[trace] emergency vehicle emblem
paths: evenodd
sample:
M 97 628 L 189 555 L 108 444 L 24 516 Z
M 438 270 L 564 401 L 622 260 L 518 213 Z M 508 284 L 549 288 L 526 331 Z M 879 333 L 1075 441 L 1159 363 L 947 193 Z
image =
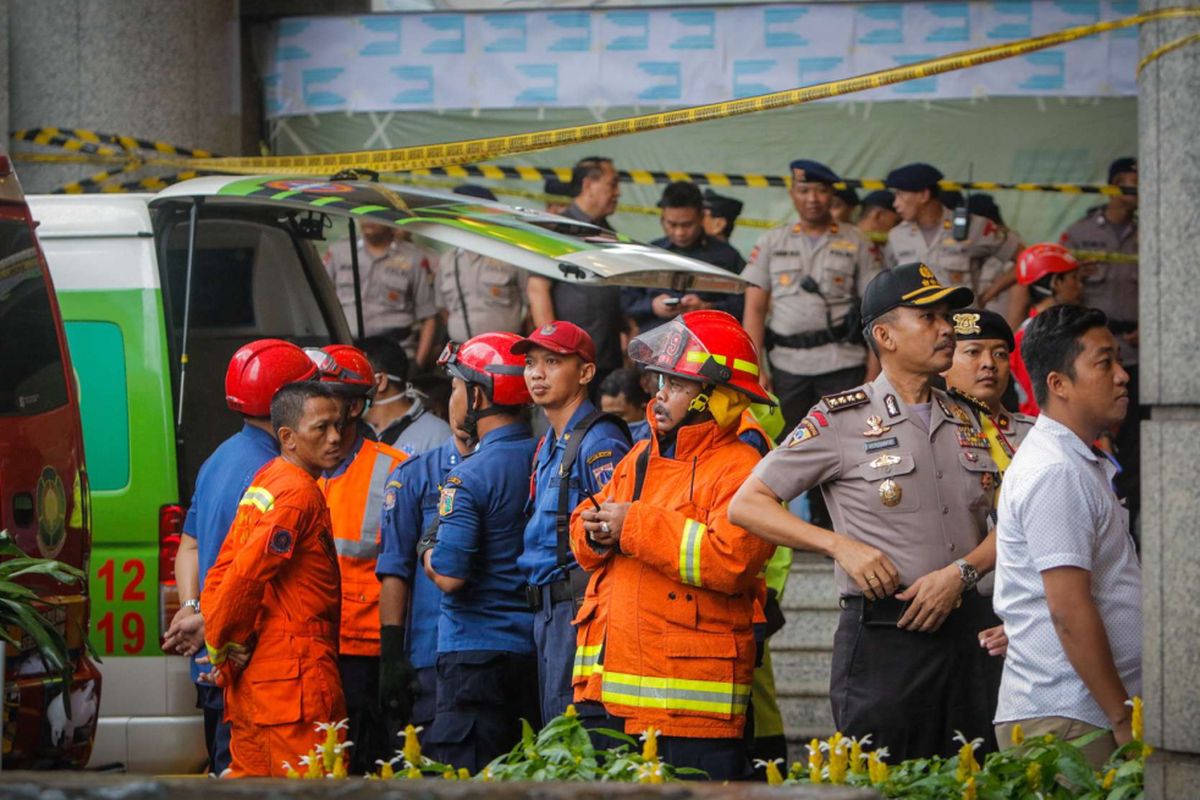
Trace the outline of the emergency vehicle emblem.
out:
M 66 500 L 65 489 L 62 480 L 52 467 L 46 466 L 42 471 L 37 484 L 36 499 L 36 513 L 38 522 L 37 541 L 39 550 L 45 558 L 55 558 L 65 544 Z

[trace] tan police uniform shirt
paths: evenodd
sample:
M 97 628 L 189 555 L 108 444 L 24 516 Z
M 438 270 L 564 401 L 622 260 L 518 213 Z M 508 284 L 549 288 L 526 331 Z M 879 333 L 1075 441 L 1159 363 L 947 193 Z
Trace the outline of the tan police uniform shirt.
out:
M 989 453 L 988 442 L 966 407 L 938 389 L 931 390 L 930 431 L 925 429 L 915 410 L 907 408 L 883 372 L 875 381 L 841 394 L 825 397 L 780 446 L 758 464 L 753 473 L 781 498 L 787 500 L 820 485 L 836 531 L 880 550 L 897 566 L 904 587 L 968 554 L 985 538 L 998 468 Z M 834 572 L 840 594 L 861 594 L 858 587 L 838 565 Z
M 798 223 L 776 227 L 759 239 L 741 276 L 771 295 L 767 327 L 780 336 L 827 330 L 827 318 L 836 326 L 842 322 L 853 305 L 858 303 L 866 285 L 877 271 L 869 240 L 853 225 L 835 223 L 814 242 L 801 231 Z M 811 348 L 773 347 L 768 354 L 771 366 L 795 375 L 816 375 L 864 365 L 866 357 L 865 345 L 830 343 Z M 807 275 L 815 280 L 825 298 L 806 291 L 800 285 Z
M 377 258 L 369 254 L 362 239 L 357 245 L 364 327 L 364 335 L 369 336 L 406 328 L 411 332 L 404 343 L 411 358 L 415 347 L 417 323 L 435 315 L 437 310 L 434 301 L 432 274 L 437 255 L 411 242 L 394 240 L 384 254 Z M 343 240 L 332 245 L 327 252 L 323 263 L 335 285 L 338 297 L 352 333 L 357 337 L 353 275 L 349 241 Z
M 463 342 L 476 335 L 488 332 L 521 332 L 525 311 L 525 293 L 528 273 L 514 266 L 480 254 L 456 248 L 442 254 L 435 274 L 436 304 L 438 309 L 446 311 L 448 335 L 452 341 Z
M 928 244 L 924 232 L 915 222 L 901 222 L 889 232 L 884 258 L 887 267 L 913 262 L 922 262 L 931 267 L 940 283 L 949 286 L 964 286 L 977 292 L 988 285 L 981 280 L 980 276 L 984 263 L 993 257 L 999 262 L 989 269 L 990 274 L 996 275 L 1011 266 L 1020 245 L 1019 237 L 1011 234 L 1004 228 L 981 216 L 969 215 L 967 238 L 961 242 L 953 238 L 953 210 L 944 207 L 940 230 Z
M 1088 262 L 1081 258 L 1080 262 L 1084 275 L 1083 305 L 1100 308 L 1112 321 L 1136 324 L 1138 317 L 1138 263 Z M 1108 220 L 1102 206 L 1069 227 L 1061 237 L 1061 242 L 1066 248 L 1128 254 L 1138 254 L 1138 232 L 1136 220 L 1119 227 Z M 1123 363 L 1136 366 L 1138 350 L 1118 336 Z

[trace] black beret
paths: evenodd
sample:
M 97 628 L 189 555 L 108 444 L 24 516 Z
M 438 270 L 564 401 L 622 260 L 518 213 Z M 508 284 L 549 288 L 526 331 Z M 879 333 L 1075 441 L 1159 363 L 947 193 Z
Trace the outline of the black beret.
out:
M 913 163 L 896 168 L 889 173 L 885 181 L 887 188 L 908 191 L 919 191 L 927 189 L 937 189 L 939 181 L 943 179 L 943 174 L 933 166 L 923 163 Z
M 957 340 L 1004 340 L 1010 351 L 1014 348 L 1014 334 L 1006 319 L 998 313 L 986 309 L 966 308 L 954 313 L 952 317 L 956 334 Z
M 1108 171 L 1108 183 L 1113 183 L 1117 175 L 1125 173 L 1136 173 L 1138 170 L 1136 157 L 1122 157 L 1111 162 Z
M 718 194 L 707 188 L 704 192 L 704 205 L 710 212 L 712 216 L 717 217 L 731 221 L 735 221 L 742 212 L 744 206 L 743 202 L 738 199 Z
M 791 162 L 789 168 L 798 182 L 817 182 L 833 184 L 840 181 L 840 177 L 828 167 L 818 162 L 810 160 L 799 159 Z
M 967 205 L 968 212 L 988 219 L 999 225 L 1004 225 L 1000 210 L 992 195 L 985 193 L 974 193 L 968 198 Z
M 852 188 L 837 189 L 835 195 L 841 199 L 845 204 L 851 208 L 857 207 L 860 203 L 859 197 L 856 191 Z
M 891 191 L 885 190 L 875 190 L 866 195 L 862 202 L 864 209 L 872 207 L 884 208 L 890 210 L 894 210 L 894 204 L 895 196 Z

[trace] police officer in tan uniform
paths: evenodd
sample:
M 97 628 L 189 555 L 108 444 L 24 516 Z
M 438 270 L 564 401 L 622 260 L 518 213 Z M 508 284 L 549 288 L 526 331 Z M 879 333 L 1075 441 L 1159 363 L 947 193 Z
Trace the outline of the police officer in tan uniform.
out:
M 1112 443 L 1122 470 L 1114 481 L 1119 495 L 1126 499 L 1131 518 L 1136 524 L 1140 509 L 1140 425 L 1138 367 L 1138 264 L 1134 262 L 1089 262 L 1080 257 L 1084 281 L 1083 305 L 1099 308 L 1108 316 L 1108 325 L 1120 345 L 1122 365 L 1129 374 L 1130 413 Z M 1060 243 L 1071 249 L 1098 251 L 1134 255 L 1138 254 L 1137 194 L 1123 194 L 1110 197 L 1105 205 L 1092 210 L 1063 233 Z M 1108 184 L 1126 188 L 1136 188 L 1138 184 L 1137 160 L 1130 156 L 1112 161 L 1108 171 Z
M 434 280 L 436 305 L 446 323 L 450 341 L 463 342 L 480 333 L 502 331 L 521 334 L 526 313 L 525 298 L 528 273 L 510 264 L 460 248 L 455 248 L 442 254 L 437 266 Z M 486 188 L 469 184 L 454 188 L 454 193 L 494 201 L 496 196 Z
M 431 361 L 437 310 L 434 303 L 432 272 L 436 257 L 432 252 L 401 237 L 391 227 L 363 221 L 359 226 L 358 259 L 364 331 L 355 330 L 356 309 L 350 241 L 342 240 L 330 246 L 324 258 L 325 269 L 335 285 L 339 301 L 353 332 L 361 336 L 386 335 L 403 345 L 408 355 L 424 366 Z
M 876 269 L 869 240 L 853 225 L 836 223 L 830 214 L 834 195 L 832 184 L 840 180 L 827 166 L 811 160 L 792 161 L 790 195 L 800 218 L 797 222 L 772 229 L 759 239 L 741 276 L 750 282 L 745 295 L 744 326 L 760 352 L 768 353 L 773 390 L 778 394 L 786 425 L 793 426 L 820 397 L 860 384 L 866 372 L 867 353 L 859 335 L 857 315 L 858 299 Z
M 934 379 L 954 361 L 954 334 L 949 311 L 972 302 L 970 289 L 940 285 L 929 266 L 912 262 L 880 273 L 865 289 L 862 309 L 868 340 L 881 359 L 882 374 L 869 384 L 823 398 L 780 447 L 766 456 L 734 498 L 729 511 L 730 521 L 773 543 L 819 552 L 833 558 L 842 609 L 834 644 L 830 696 L 837 730 L 859 737 L 869 734 L 897 760 L 955 752 L 954 731 L 987 740 L 993 710 L 986 682 L 986 655 L 976 635 L 995 621 L 990 602 L 974 590 L 979 577 L 993 568 L 996 550 L 987 523 L 998 470 L 985 436 L 963 404 L 933 386 Z M 832 513 L 833 529 L 821 529 L 790 514 L 779 503 L 820 485 Z
M 929 164 L 915 163 L 894 169 L 884 182 L 895 193 L 895 208 L 903 221 L 889 232 L 883 258 L 888 267 L 919 260 L 932 268 L 939 281 L 946 285 L 967 287 L 991 300 L 991 283 L 1010 268 L 1021 245 L 1019 238 L 987 218 L 970 214 L 965 238 L 960 241 L 954 236 L 954 211 L 943 204 L 938 185 L 944 175 Z M 1002 309 L 1007 300 L 1006 295 L 1003 300 L 996 299 L 998 309 Z M 986 281 L 981 277 L 986 264 L 988 269 Z

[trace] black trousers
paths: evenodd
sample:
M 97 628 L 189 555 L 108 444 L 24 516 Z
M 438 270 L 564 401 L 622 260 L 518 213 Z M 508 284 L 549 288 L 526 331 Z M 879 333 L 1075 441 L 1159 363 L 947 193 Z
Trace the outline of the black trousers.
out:
M 349 723 L 349 729 L 346 738 L 355 743 L 350 749 L 349 774 L 359 776 L 377 770 L 375 760 L 392 758 L 394 750 L 386 721 L 379 704 L 379 657 L 343 655 L 338 660 Z
M 711 781 L 749 781 L 753 775 L 744 738 L 699 738 L 660 736 L 658 742 L 660 760 L 677 767 L 683 767 L 703 770 Z M 702 776 L 686 776 L 679 776 L 684 780 L 704 780 Z
M 473 775 L 497 757 L 510 751 L 520 739 L 522 718 L 526 720 L 536 729 L 540 728 L 536 658 L 498 651 L 465 651 L 438 655 L 436 714 L 426 740 L 428 755 L 436 761 L 468 769 Z
M 1121 472 L 1114 481 L 1117 494 L 1126 500 L 1132 533 L 1140 549 L 1140 422 L 1146 417 L 1139 403 L 1138 367 L 1134 365 L 1125 367 L 1130 377 L 1127 387 L 1130 394 L 1130 402 L 1126 418 L 1118 431 L 1114 441 L 1117 460 L 1121 467 Z
M 203 711 L 205 731 L 205 739 L 209 760 L 209 773 L 218 776 L 231 765 L 230 739 L 231 735 L 231 725 L 224 717 L 224 688 L 211 685 L 196 683 L 197 707 Z
M 837 729 L 851 737 L 872 736 L 873 746 L 889 748 L 891 764 L 905 759 L 954 755 L 959 745 L 952 739 L 959 730 L 969 739 L 984 738 L 980 755 L 997 749 L 992 725 L 999 673 L 994 660 L 978 645 L 978 631 L 1000 623 L 991 608 L 991 600 L 972 591 L 964 594 L 962 606 L 951 613 L 940 629 L 932 633 L 909 632 L 890 625 L 875 626 L 863 624 L 858 606 L 843 608 L 835 637 L 830 687 L 832 711 Z

